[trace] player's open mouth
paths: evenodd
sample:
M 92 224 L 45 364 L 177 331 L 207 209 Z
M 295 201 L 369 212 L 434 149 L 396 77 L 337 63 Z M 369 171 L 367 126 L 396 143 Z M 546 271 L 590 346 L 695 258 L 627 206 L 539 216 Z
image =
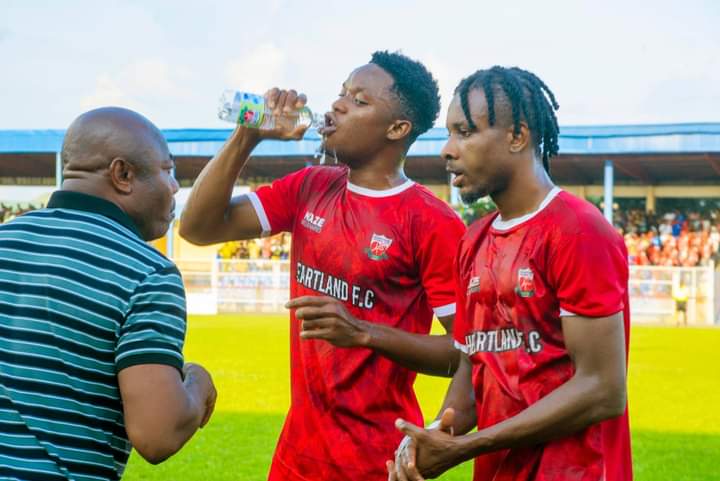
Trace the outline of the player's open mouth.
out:
M 452 176 L 452 182 L 451 182 L 454 187 L 458 187 L 458 188 L 462 186 L 464 178 L 464 176 L 462 173 L 449 171 Z
M 334 117 L 331 113 L 325 113 L 325 121 L 324 125 L 319 128 L 318 131 L 321 135 L 326 137 L 330 135 L 335 132 L 337 128 Z

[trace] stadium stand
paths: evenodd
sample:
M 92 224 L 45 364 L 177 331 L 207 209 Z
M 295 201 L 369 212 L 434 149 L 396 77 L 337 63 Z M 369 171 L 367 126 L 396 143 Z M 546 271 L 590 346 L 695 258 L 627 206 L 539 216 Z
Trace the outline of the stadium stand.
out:
M 720 281 L 715 268 L 720 262 L 720 123 L 695 123 L 691 124 L 560 127 L 560 153 L 550 164 L 552 179 L 564 189 L 596 204 L 625 238 L 631 264 L 631 301 L 634 321 L 672 319 L 675 313 L 674 291 L 682 284 L 688 288 L 687 314 L 689 324 L 711 324 L 720 322 Z M 153 245 L 176 261 L 184 274 L 190 312 L 230 312 L 281 309 L 287 294 L 289 238 L 285 236 L 199 248 L 179 239 L 177 222 L 166 237 Z M 60 130 L 0 130 L 0 222 L 39 205 L 42 199 L 30 191 L 25 198 L 10 198 L 24 186 L 48 189 L 61 183 L 62 168 L 59 152 L 64 132 Z M 301 142 L 266 142 L 258 148 L 237 183 L 238 193 L 246 192 L 316 161 L 321 138 L 311 130 Z M 435 128 L 420 136 L 409 152 L 406 174 L 455 206 L 467 222 L 489 211 L 490 205 L 462 207 L 448 180 L 439 152 L 448 137 L 444 128 Z M 163 131 L 176 161 L 176 176 L 183 188 L 176 196 L 179 212 L 198 173 L 228 137 L 231 130 L 181 129 Z

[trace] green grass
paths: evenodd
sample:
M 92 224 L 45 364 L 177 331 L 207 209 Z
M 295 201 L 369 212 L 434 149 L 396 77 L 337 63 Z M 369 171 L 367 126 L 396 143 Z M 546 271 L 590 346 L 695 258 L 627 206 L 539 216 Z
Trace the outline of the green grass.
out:
M 285 316 L 258 316 L 191 317 L 185 353 L 187 360 L 199 361 L 212 372 L 219 392 L 216 414 L 208 426 L 196 435 L 182 451 L 161 465 L 152 466 L 133 453 L 123 481 L 264 481 L 277 438 L 289 403 L 289 354 L 287 320 Z M 656 327 L 637 327 L 632 330 L 629 384 L 635 479 L 641 481 L 720 480 L 720 329 L 680 329 Z M 426 416 L 433 417 L 439 408 L 448 380 L 420 376 L 415 386 Z M 471 480 L 471 464 L 467 463 L 439 478 L 446 481 Z

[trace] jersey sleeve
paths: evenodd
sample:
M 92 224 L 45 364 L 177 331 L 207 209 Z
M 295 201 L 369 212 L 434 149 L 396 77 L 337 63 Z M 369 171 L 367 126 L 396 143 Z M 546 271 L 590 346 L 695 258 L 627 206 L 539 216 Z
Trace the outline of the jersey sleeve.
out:
M 259 219 L 263 230 L 262 235 L 263 237 L 281 232 L 291 232 L 301 203 L 300 200 L 303 182 L 309 172 L 310 168 L 305 168 L 276 180 L 269 185 L 260 187 L 257 191 L 249 193 L 248 196 Z
M 455 291 L 455 285 L 452 268 L 457 247 L 465 231 L 465 226 L 461 220 L 452 213 L 437 218 L 418 226 L 422 235 L 417 255 L 421 282 L 428 298 L 429 303 L 437 317 L 454 315 L 456 310 Z
M 149 275 L 140 283 L 131 297 L 129 309 L 119 333 L 115 351 L 115 365 L 118 372 L 130 366 L 141 364 L 166 364 L 182 370 L 184 362 L 182 351 L 186 332 L 186 300 L 181 277 L 177 269 L 172 266 Z
M 584 228 L 574 235 L 563 235 L 558 241 L 553 243 L 550 254 L 549 279 L 554 288 L 559 304 L 561 317 L 574 315 L 588 317 L 603 317 L 612 315 L 624 310 L 627 290 L 628 274 L 628 265 L 627 256 L 623 242 L 607 225 L 592 225 Z M 597 222 L 605 222 L 603 218 Z

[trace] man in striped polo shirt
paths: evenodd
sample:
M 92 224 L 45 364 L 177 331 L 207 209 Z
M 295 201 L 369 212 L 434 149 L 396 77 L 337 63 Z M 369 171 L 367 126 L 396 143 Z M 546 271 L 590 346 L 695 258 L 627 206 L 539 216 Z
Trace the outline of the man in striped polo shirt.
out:
M 175 194 L 179 188 L 172 174 L 174 163 L 162 134 L 151 122 L 133 111 L 116 108 L 102 108 L 82 114 L 68 129 L 63 144 L 64 188 L 53 194 L 46 209 L 31 212 L 0 226 L 0 480 L 118 480 L 122 476 L 132 445 L 146 460 L 157 464 L 176 452 L 211 415 L 217 394 L 207 370 L 195 364 L 184 364 L 182 352 L 186 326 L 185 296 L 180 274 L 173 263 L 144 242 L 164 235 L 173 216 Z

